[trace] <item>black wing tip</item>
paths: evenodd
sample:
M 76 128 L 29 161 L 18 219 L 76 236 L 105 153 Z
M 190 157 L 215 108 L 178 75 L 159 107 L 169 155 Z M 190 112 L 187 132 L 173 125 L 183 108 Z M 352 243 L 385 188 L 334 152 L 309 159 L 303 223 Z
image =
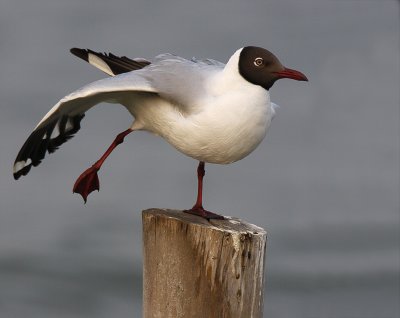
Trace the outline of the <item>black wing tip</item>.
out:
M 75 48 L 71 48 L 69 52 L 76 56 L 86 61 L 88 61 L 89 50 L 85 49 Z
M 81 128 L 80 123 L 85 115 L 83 114 L 77 114 L 72 117 L 64 116 L 55 119 L 48 123 L 47 125 L 34 130 L 25 142 L 18 154 L 13 167 L 13 175 L 15 180 L 18 180 L 20 177 L 28 174 L 32 166 L 36 167 L 41 163 L 46 154 L 46 150 L 49 154 L 56 151 L 60 145 L 71 139 L 76 132 Z M 56 125 L 58 125 L 59 133 L 58 137 L 51 138 L 52 133 Z M 67 125 L 69 125 L 68 130 Z
M 70 53 L 71 53 L 76 56 L 85 60 L 86 61 L 88 61 L 89 57 L 89 54 L 91 54 L 95 55 L 99 57 L 105 57 L 105 58 L 113 56 L 113 54 L 111 53 L 103 53 L 94 51 L 90 49 L 83 49 L 74 47 L 76 48 L 70 48 Z M 114 57 L 118 58 L 117 56 Z
M 30 164 L 17 171 L 13 173 L 13 176 L 15 180 L 17 180 L 22 176 L 24 176 L 28 174 L 31 169 L 32 164 Z
M 71 48 L 70 51 L 72 54 L 90 63 L 89 60 L 90 54 L 91 54 L 101 59 L 110 69 L 113 74 L 112 75 L 117 75 L 120 74 L 143 68 L 152 63 L 146 60 L 133 60 L 125 56 L 120 57 L 111 53 L 103 53 L 94 51 L 89 49 Z M 105 72 L 110 75 L 111 75 L 109 72 Z M 94 66 L 98 67 L 97 65 L 93 64 Z

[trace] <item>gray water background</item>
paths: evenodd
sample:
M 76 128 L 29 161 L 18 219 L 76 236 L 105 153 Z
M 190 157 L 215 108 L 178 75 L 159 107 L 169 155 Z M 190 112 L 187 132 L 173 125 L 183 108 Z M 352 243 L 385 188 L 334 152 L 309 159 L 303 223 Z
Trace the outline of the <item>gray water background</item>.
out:
M 208 165 L 205 183 L 206 208 L 242 218 L 265 228 L 269 234 L 267 261 L 265 317 L 350 318 L 399 318 L 399 3 L 395 1 L 264 1 L 234 1 L 76 0 L 65 1 L 35 0 L 0 0 L 0 318 L 141 317 L 141 210 L 152 207 L 187 208 L 193 203 L 196 185 L 195 170 L 197 163 L 177 152 L 160 138 L 144 133 L 130 135 L 108 160 L 100 173 L 101 191 L 92 194 L 86 205 L 70 191 L 77 176 L 97 159 L 118 133 L 130 125 L 131 119 L 120 106 L 103 104 L 89 112 L 78 135 L 17 183 L 12 179 L 11 166 L 18 150 L 38 121 L 62 96 L 87 83 L 102 78 L 104 74 L 70 55 L 69 49 L 75 46 L 135 57 L 150 57 L 162 52 L 172 52 L 185 57 L 208 57 L 224 61 L 237 49 L 245 45 L 258 45 L 270 49 L 288 66 L 302 70 L 310 79 L 309 84 L 282 79 L 271 90 L 272 100 L 281 106 L 265 141 L 246 159 L 228 166 Z

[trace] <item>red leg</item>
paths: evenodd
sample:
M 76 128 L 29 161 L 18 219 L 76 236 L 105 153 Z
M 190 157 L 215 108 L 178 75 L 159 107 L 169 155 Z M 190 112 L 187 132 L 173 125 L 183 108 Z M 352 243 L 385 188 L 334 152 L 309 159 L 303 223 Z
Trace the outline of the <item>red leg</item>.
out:
M 197 169 L 198 183 L 198 190 L 197 199 L 195 205 L 189 210 L 184 210 L 184 212 L 200 216 L 207 219 L 224 219 L 224 217 L 215 213 L 208 211 L 203 208 L 202 201 L 203 179 L 203 178 L 205 174 L 205 163 L 201 161 L 200 161 Z
M 103 155 L 93 166 L 89 168 L 80 175 L 76 181 L 73 188 L 73 193 L 79 193 L 83 198 L 86 204 L 88 195 L 95 190 L 99 190 L 99 181 L 98 177 L 97 172 L 101 167 L 105 160 L 116 147 L 123 142 L 125 136 L 132 132 L 134 130 L 128 129 L 123 132 L 117 135 L 115 139 Z

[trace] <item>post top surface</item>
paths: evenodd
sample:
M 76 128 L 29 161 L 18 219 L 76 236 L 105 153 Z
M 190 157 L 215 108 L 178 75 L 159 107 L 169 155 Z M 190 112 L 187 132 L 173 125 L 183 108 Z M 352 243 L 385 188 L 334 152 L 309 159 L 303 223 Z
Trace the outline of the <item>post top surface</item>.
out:
M 246 233 L 250 233 L 254 235 L 266 235 L 266 231 L 262 228 L 242 220 L 238 218 L 227 216 L 223 216 L 226 218 L 223 220 L 207 220 L 201 217 L 194 215 L 186 213 L 180 210 L 162 209 L 158 209 L 154 208 L 145 210 L 142 213 L 143 218 L 148 217 L 164 217 L 168 219 L 174 219 L 183 223 L 195 225 L 204 227 L 213 228 L 213 229 L 227 232 Z

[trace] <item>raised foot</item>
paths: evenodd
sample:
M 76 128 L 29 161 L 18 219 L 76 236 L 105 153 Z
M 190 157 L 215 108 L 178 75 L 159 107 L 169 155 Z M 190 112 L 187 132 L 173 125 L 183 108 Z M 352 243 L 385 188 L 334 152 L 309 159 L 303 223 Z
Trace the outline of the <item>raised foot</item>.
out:
M 194 207 L 188 210 L 184 210 L 183 212 L 199 216 L 204 218 L 208 220 L 213 219 L 217 219 L 224 220 L 224 217 L 221 215 L 208 211 L 201 207 Z
M 99 179 L 97 173 L 99 169 L 93 166 L 88 169 L 82 173 L 76 181 L 73 188 L 73 193 L 79 193 L 82 197 L 83 198 L 85 203 L 87 202 L 87 198 L 89 194 L 95 190 L 99 190 Z

